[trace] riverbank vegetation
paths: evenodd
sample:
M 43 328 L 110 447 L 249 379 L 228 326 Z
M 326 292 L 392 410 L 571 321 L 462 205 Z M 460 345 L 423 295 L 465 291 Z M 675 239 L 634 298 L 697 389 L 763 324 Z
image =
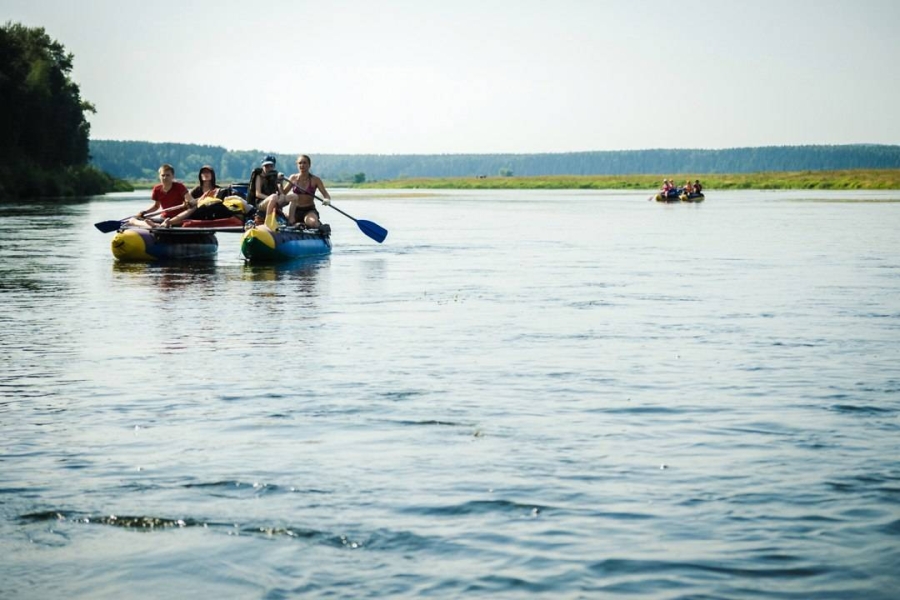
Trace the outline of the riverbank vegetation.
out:
M 434 179 L 488 179 L 470 184 L 479 187 L 493 186 L 534 185 L 543 178 L 557 182 L 578 177 L 577 186 L 584 186 L 586 181 L 598 181 L 597 187 L 624 187 L 636 177 L 641 177 L 636 187 L 656 186 L 655 179 L 686 176 L 726 178 L 730 174 L 781 173 L 834 171 L 843 169 L 864 170 L 900 169 L 900 146 L 854 144 L 833 146 L 791 146 L 723 149 L 714 150 L 676 149 L 516 154 L 376 155 L 313 154 L 312 171 L 327 181 L 341 185 L 380 181 Z M 297 153 L 280 153 L 269 150 L 232 150 L 212 145 L 129 141 L 90 140 L 91 164 L 113 176 L 134 181 L 157 181 L 156 170 L 161 163 L 173 164 L 178 178 L 193 179 L 202 164 L 213 165 L 220 181 L 246 181 L 263 156 L 271 154 L 277 158 L 276 168 L 283 171 L 292 169 Z M 757 185 L 742 178 L 740 185 Z M 515 176 L 515 183 L 505 179 Z
M 19 24 L 7 23 L 0 28 L 0 131 L 4 132 L 0 150 L 0 199 L 100 194 L 118 189 L 129 189 L 127 185 L 89 164 L 89 125 L 84 114 L 94 112 L 94 106 L 81 99 L 79 86 L 69 77 L 73 67 L 73 55 L 66 52 L 63 45 L 49 37 L 43 28 L 30 28 Z
M 849 170 L 742 173 L 732 174 L 702 174 L 692 173 L 645 175 L 606 175 L 517 177 L 513 176 L 442 178 L 411 178 L 362 183 L 351 187 L 378 189 L 615 189 L 647 190 L 660 188 L 664 178 L 673 179 L 678 185 L 687 180 L 700 179 L 705 189 L 790 189 L 875 190 L 900 189 L 900 169 L 851 169 Z

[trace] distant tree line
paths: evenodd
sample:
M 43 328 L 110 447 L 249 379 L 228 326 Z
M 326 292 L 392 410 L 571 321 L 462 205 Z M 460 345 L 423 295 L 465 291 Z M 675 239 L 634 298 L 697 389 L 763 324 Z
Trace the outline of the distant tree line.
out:
M 277 160 L 276 169 L 285 172 L 294 172 L 297 154 L 285 154 L 267 150 L 228 150 L 223 147 L 210 145 L 129 141 L 91 140 L 90 145 L 91 162 L 98 168 L 117 177 L 132 180 L 156 180 L 158 167 L 162 164 L 171 164 L 175 169 L 177 178 L 183 180 L 193 180 L 203 165 L 212 166 L 216 172 L 218 181 L 225 182 L 247 181 L 252 170 L 260 165 L 262 158 L 273 154 Z M 352 155 L 315 155 L 311 171 L 332 181 L 351 183 L 364 183 L 368 176 L 364 171 L 353 167 Z M 349 159 L 338 165 L 331 159 L 335 156 L 342 156 Z
M 900 145 L 848 145 L 772 146 L 713 150 L 695 149 L 664 149 L 528 154 L 443 154 L 421 155 L 327 154 L 313 156 L 313 173 L 331 181 L 358 183 L 377 180 L 430 177 L 581 175 L 750 173 L 757 172 L 856 169 L 900 169 Z M 131 179 L 155 179 L 158 166 L 163 163 L 174 164 L 178 178 L 192 180 L 202 165 L 209 164 L 215 168 L 220 181 L 245 181 L 264 155 L 275 154 L 279 171 L 293 172 L 296 155 L 257 150 L 235 151 L 216 146 L 132 141 L 90 140 L 91 162 L 100 169 L 120 178 Z
M 7 22 L 0 30 L 0 198 L 96 194 L 111 190 L 114 185 L 112 178 L 89 164 L 89 126 L 84 113 L 94 112 L 93 106 L 81 98 L 79 86 L 69 77 L 73 66 L 73 55 L 66 52 L 64 46 L 47 35 L 43 28 L 31 28 Z

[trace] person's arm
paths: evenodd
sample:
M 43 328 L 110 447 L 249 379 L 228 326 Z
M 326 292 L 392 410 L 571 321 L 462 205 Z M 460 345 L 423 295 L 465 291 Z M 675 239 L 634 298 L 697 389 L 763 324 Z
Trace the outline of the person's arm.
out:
M 277 181 L 277 188 L 279 192 L 279 195 L 283 195 L 287 193 L 292 187 L 292 183 L 290 177 L 286 177 L 284 173 L 279 173 Z
M 263 181 L 265 174 L 261 173 L 256 179 L 254 194 L 257 201 L 257 204 L 262 201 L 266 199 L 269 195 L 264 193 L 262 189 Z M 276 191 L 281 191 L 280 183 L 276 187 Z
M 154 199 L 154 203 L 148 208 L 141 211 L 137 213 L 136 218 L 143 219 L 145 214 L 155 212 L 160 206 L 159 201 L 155 200 Z
M 296 193 L 296 180 L 299 174 L 292 174 L 286 178 L 284 192 L 287 193 Z
M 197 208 L 189 208 L 184 210 L 176 215 L 163 221 L 163 226 L 177 226 L 182 224 L 186 220 L 195 212 L 196 212 Z
M 323 182 L 319 177 L 315 177 L 316 189 L 320 192 L 323 198 L 322 203 L 326 206 L 330 205 L 331 198 L 329 193 L 325 187 Z
M 296 214 L 297 214 L 296 208 L 299 206 L 299 201 L 303 194 L 297 186 L 296 183 L 299 178 L 299 173 L 296 173 L 289 176 L 287 182 L 290 192 L 288 195 L 289 200 L 288 207 L 288 223 L 292 226 L 297 224 Z
M 265 199 L 262 193 L 262 179 L 263 175 L 262 173 L 257 176 L 255 180 L 253 194 L 256 206 L 261 202 L 261 201 Z
M 148 208 L 141 211 L 137 213 L 136 217 L 139 219 L 143 219 L 145 214 L 153 212 L 159 209 L 161 205 L 159 200 L 156 195 L 157 189 L 155 186 L 151 192 L 151 199 L 153 200 L 153 204 Z

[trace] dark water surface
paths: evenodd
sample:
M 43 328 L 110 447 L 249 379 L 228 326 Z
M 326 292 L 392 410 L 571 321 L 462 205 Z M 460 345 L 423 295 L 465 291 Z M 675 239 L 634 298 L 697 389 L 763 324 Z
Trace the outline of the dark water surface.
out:
M 245 267 L 236 236 L 222 235 L 215 261 L 167 266 L 117 264 L 93 222 L 127 216 L 149 204 L 144 196 L 0 206 L 0 594 L 11 598 L 382 597 L 897 598 L 900 576 L 900 192 L 710 192 L 704 205 L 662 205 L 646 201 L 649 192 L 442 192 L 419 195 L 334 191 L 336 206 L 391 231 L 383 246 L 370 241 L 351 221 L 325 208 L 336 246 L 331 257 L 276 267 Z

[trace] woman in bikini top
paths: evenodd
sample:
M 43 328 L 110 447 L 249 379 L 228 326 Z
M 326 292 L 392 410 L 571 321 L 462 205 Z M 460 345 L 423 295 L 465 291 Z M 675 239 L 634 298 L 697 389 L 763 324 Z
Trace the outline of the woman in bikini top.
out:
M 309 172 L 311 161 L 310 157 L 306 155 L 300 155 L 297 159 L 298 173 L 290 175 L 291 191 L 286 195 L 290 206 L 288 213 L 289 223 L 293 225 L 299 222 L 309 228 L 316 228 L 320 227 L 319 216 L 314 202 L 316 190 L 321 193 L 323 204 L 327 206 L 330 202 L 330 196 L 321 179 Z

